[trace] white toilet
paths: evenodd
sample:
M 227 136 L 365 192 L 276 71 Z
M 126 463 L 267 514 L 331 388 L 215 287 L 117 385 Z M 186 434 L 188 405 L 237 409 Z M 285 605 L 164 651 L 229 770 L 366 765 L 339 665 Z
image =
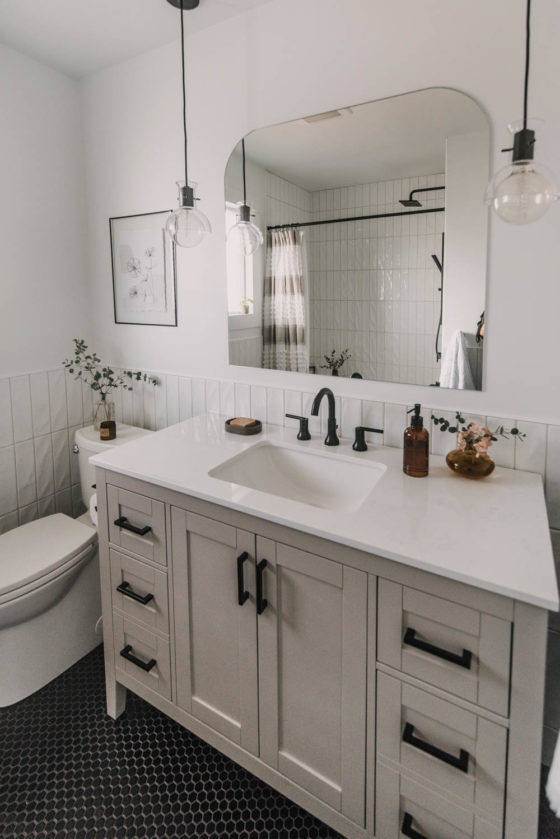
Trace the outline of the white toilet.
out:
M 94 630 L 101 611 L 96 529 L 88 512 L 76 520 L 59 513 L 36 520 L 0 535 L 0 693 L 0 707 L 5 707 L 21 700 L 38 690 L 67 669 L 101 642 L 101 635 Z M 78 456 L 83 501 L 88 511 L 95 483 L 95 471 L 88 461 L 89 457 L 111 446 L 120 445 L 153 432 L 119 423 L 115 440 L 103 442 L 92 426 L 77 430 L 72 457 Z

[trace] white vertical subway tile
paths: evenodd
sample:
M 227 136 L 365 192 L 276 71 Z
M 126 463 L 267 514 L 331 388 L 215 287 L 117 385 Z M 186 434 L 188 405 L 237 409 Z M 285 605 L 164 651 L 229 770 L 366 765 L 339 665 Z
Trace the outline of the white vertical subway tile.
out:
M 0 515 L 4 515 L 16 510 L 18 505 L 14 446 L 0 448 L 0 474 L 2 477 L 0 481 Z
M 83 382 L 82 383 L 82 399 L 83 421 L 84 425 L 90 425 L 93 420 L 93 392 L 90 386 Z M 117 396 L 115 393 L 115 404 L 118 409 L 118 419 L 123 422 L 122 415 L 122 399 L 123 391 L 119 387 Z
M 133 392 L 127 389 L 122 389 L 122 422 L 126 424 L 133 425 L 134 421 Z
M 193 416 L 197 416 L 206 412 L 206 380 L 198 378 L 192 378 L 192 412 Z
M 506 438 L 496 434 L 498 440 L 489 448 L 488 453 L 496 463 L 496 465 L 512 469 L 514 468 L 515 458 L 515 436 L 510 436 Z M 492 433 L 499 427 L 504 426 L 504 431 L 509 431 L 515 424 L 514 420 L 499 418 L 487 416 L 487 426 Z
M 355 427 L 362 425 L 362 402 L 358 399 L 343 397 L 341 401 L 341 418 L 340 422 L 341 436 L 345 438 L 349 441 L 353 441 L 355 434 Z
M 546 472 L 545 485 L 548 514 L 550 526 L 560 530 L 560 426 L 554 425 L 548 426 L 547 445 Z
M 266 388 L 261 386 L 251 385 L 251 417 L 259 420 L 263 423 L 267 421 L 267 399 Z
M 48 434 L 34 439 L 35 460 L 37 491 L 37 497 L 41 498 L 54 493 L 54 472 L 51 435 Z M 72 456 L 78 458 L 78 455 Z
M 266 395 L 267 417 L 267 422 L 277 425 L 284 425 L 284 393 L 282 389 L 278 388 L 267 388 Z
M 17 487 L 18 507 L 22 507 L 36 501 L 37 496 L 34 449 L 33 440 L 27 440 L 15 445 L 16 475 Z
M 68 377 L 66 381 L 66 389 L 67 409 L 68 425 L 81 425 L 83 421 L 82 384 L 80 380 L 75 380 L 74 378 Z M 42 433 L 48 433 L 49 429 Z
M 33 435 L 32 426 L 32 418 L 29 376 L 19 376 L 10 379 L 14 441 L 19 442 L 30 439 Z
M 526 435 L 523 439 L 517 437 L 515 441 L 515 468 L 522 470 L 539 473 L 544 478 L 546 466 L 546 454 L 547 426 L 542 423 L 538 423 L 519 421 L 514 424 L 518 429 Z
M 0 516 L 0 534 L 7 532 L 12 529 L 18 526 L 19 523 L 18 519 L 18 515 L 17 511 L 16 511 Z
M 167 425 L 172 425 L 178 423 L 180 418 L 179 409 L 179 380 L 178 376 L 172 375 L 167 375 L 166 380 L 167 410 Z
M 55 499 L 54 494 L 38 500 L 37 504 L 39 517 L 42 517 L 54 514 L 56 512 Z
M 286 390 L 284 393 L 284 410 L 285 414 L 292 414 L 298 416 L 302 416 L 302 395 L 300 391 Z M 285 417 L 284 420 L 284 425 L 288 427 L 299 429 L 299 421 Z
M 58 431 L 68 426 L 66 391 L 66 378 L 67 374 L 62 370 L 55 370 L 48 373 L 51 426 L 52 431 Z
M 167 376 L 160 376 L 158 379 L 159 385 L 151 386 L 154 393 L 155 413 L 155 428 L 158 430 L 165 428 L 168 424 L 167 389 Z
M 8 378 L 0 379 L 0 447 L 11 445 L 13 441 L 12 410 L 10 388 L 10 382 Z
M 70 467 L 68 437 L 68 433 L 65 429 L 61 431 L 53 432 L 52 437 L 53 453 L 54 473 L 55 489 L 59 491 L 64 489 L 70 485 Z
M 384 402 L 362 401 L 362 422 L 364 426 L 384 430 L 385 422 Z M 370 433 L 366 433 L 365 438 L 367 442 L 376 445 L 384 445 L 384 434 Z
M 144 398 L 143 389 L 140 383 L 135 383 L 132 393 L 132 425 L 139 427 L 144 427 L 145 418 L 144 411 Z
M 43 372 L 30 375 L 30 386 L 32 413 L 33 436 L 38 436 L 51 433 L 48 379 L 47 372 Z M 81 392 L 81 382 L 76 384 L 78 384 Z
M 408 424 L 406 415 L 407 407 L 403 405 L 391 403 L 385 403 L 384 431 L 384 444 L 387 446 L 402 448 L 404 432 Z
M 212 379 L 206 379 L 206 411 L 210 413 L 220 413 L 220 381 Z
M 203 412 L 194 410 L 193 401 L 195 390 L 194 386 L 196 382 L 200 382 L 200 380 L 192 380 L 188 377 L 180 377 L 178 383 L 179 407 L 179 420 L 182 421 L 189 418 L 194 415 Z M 200 396 L 200 388 L 195 392 Z
M 315 393 L 304 393 L 302 395 L 302 415 L 309 418 L 308 426 L 310 432 L 313 436 L 321 434 L 321 420 L 319 416 L 312 416 L 311 413 L 312 404 L 315 397 Z
M 251 390 L 250 385 L 241 383 L 235 383 L 235 408 L 234 412 L 236 416 L 240 416 L 251 417 Z
M 227 380 L 222 380 L 220 383 L 220 413 L 225 415 L 229 418 L 233 418 L 235 415 L 235 386 L 233 381 Z
M 431 427 L 426 425 L 430 430 L 430 434 L 431 452 L 436 455 L 444 456 L 450 451 L 457 448 L 456 435 L 446 431 L 442 431 L 440 424 L 436 425 L 432 420 Z M 442 417 L 447 420 L 452 426 L 455 421 L 455 413 L 451 411 L 442 411 L 437 409 L 432 412 L 438 419 Z
M 36 520 L 38 517 L 38 506 L 36 501 L 30 504 L 19 508 L 18 515 L 19 525 L 23 525 L 32 521 Z
M 69 488 L 56 493 L 55 498 L 55 506 L 56 512 L 65 514 L 71 517 L 73 512 L 72 507 L 72 497 L 70 488 Z
M 156 398 L 155 393 L 156 387 L 148 382 L 137 382 L 136 387 L 141 395 L 143 406 L 143 416 L 141 426 L 147 429 L 156 430 Z
M 74 453 L 73 448 L 75 441 L 75 436 L 79 426 L 75 426 L 75 427 L 68 429 L 69 451 L 70 449 L 70 480 L 71 484 L 79 483 L 80 479 L 79 464 L 79 453 Z M 117 430 L 117 437 L 118 435 L 118 428 Z

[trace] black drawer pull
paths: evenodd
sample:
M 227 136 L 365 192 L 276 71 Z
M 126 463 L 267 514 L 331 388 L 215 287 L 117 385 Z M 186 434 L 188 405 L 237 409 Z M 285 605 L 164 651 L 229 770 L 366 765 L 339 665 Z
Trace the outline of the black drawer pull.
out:
M 429 839 L 427 837 L 415 830 L 412 826 L 412 817 L 409 813 L 405 812 L 401 829 L 402 834 L 410 839 Z
M 256 572 L 257 570 L 256 581 L 256 598 L 257 602 L 256 606 L 258 615 L 261 615 L 264 611 L 268 604 L 267 599 L 263 598 L 263 573 L 268 564 L 266 559 L 262 559 L 257 565 Z
M 116 590 L 121 593 L 125 596 L 130 598 L 144 605 L 151 601 L 154 597 L 154 595 L 150 593 L 145 595 L 140 595 L 135 592 L 130 588 L 130 584 L 126 581 L 123 581 L 117 588 Z
M 468 774 L 469 753 L 461 748 L 459 757 L 456 757 L 441 749 L 427 742 L 422 740 L 414 735 L 414 726 L 410 723 L 406 723 L 402 739 L 406 743 L 418 749 L 463 772 Z
M 121 528 L 129 531 L 141 536 L 145 535 L 152 530 L 152 526 L 145 526 L 141 528 L 137 527 L 133 525 L 128 521 L 127 517 L 121 516 L 114 521 L 115 525 Z
M 120 655 L 127 660 L 139 667 L 143 670 L 149 672 L 156 664 L 156 660 L 152 658 L 147 663 L 141 660 L 131 653 L 132 647 L 130 644 L 124 647 L 120 652 Z
M 404 638 L 404 643 L 436 656 L 450 662 L 467 669 L 471 668 L 472 655 L 471 651 L 464 649 L 461 655 L 453 653 L 449 651 L 420 640 L 416 638 L 416 630 L 409 627 L 406 631 Z
M 245 590 L 243 566 L 245 561 L 249 558 L 249 553 L 245 551 L 237 557 L 237 575 L 238 597 L 238 603 L 241 607 L 249 597 L 249 592 Z

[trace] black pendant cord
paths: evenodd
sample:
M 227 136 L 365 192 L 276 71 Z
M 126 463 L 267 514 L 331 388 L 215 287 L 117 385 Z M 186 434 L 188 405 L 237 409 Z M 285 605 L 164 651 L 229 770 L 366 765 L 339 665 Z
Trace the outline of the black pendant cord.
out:
M 245 147 L 245 141 L 246 140 L 242 139 L 242 160 L 243 182 L 243 203 L 245 206 L 247 202 L 246 199 L 246 170 Z
M 525 67 L 524 90 L 524 100 L 523 123 L 523 129 L 527 128 L 528 91 L 529 75 L 530 51 L 530 22 L 531 0 L 527 0 L 526 34 L 526 58 Z
M 187 139 L 186 116 L 186 94 L 185 71 L 185 59 L 184 36 L 184 4 L 181 0 L 180 16 L 181 24 L 181 46 L 182 68 L 182 84 L 183 106 L 183 122 L 184 144 L 184 158 L 185 180 L 185 187 L 189 187 L 188 180 L 187 157 Z

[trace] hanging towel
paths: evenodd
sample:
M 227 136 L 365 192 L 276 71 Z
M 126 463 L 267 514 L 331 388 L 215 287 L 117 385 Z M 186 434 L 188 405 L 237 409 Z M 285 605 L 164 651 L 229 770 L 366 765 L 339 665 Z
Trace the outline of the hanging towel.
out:
M 468 334 L 458 330 L 453 333 L 449 343 L 443 354 L 440 381 L 440 386 L 447 388 L 470 389 L 475 389 L 475 385 L 468 354 Z
M 560 816 L 560 736 L 556 743 L 554 754 L 547 780 L 546 789 L 546 794 L 552 809 L 556 816 Z
M 94 492 L 90 498 L 89 509 L 89 514 L 91 519 L 94 526 L 97 527 L 98 523 L 97 502 L 97 494 Z

